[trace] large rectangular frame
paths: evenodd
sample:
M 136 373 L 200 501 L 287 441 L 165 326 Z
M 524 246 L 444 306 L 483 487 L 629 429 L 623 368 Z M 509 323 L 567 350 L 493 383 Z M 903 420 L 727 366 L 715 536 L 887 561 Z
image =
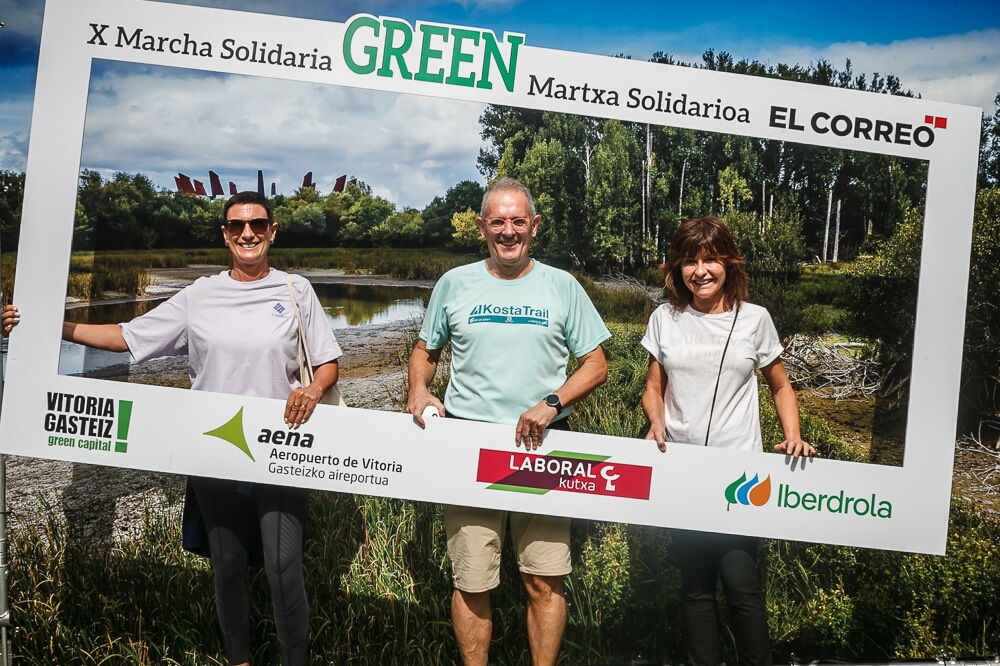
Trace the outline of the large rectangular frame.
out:
M 41 41 L 14 298 L 24 320 L 11 336 L 0 441 L 4 453 L 116 466 L 279 483 L 323 489 L 570 516 L 938 554 L 945 553 L 981 113 L 977 108 L 532 47 L 520 34 L 495 35 L 490 31 L 361 15 L 336 23 L 131 0 L 47 0 Z M 332 84 L 563 112 L 924 159 L 929 165 L 905 458 L 901 468 L 823 460 L 796 462 L 782 456 L 672 446 L 662 455 L 649 442 L 576 433 L 550 433 L 538 459 L 513 448 L 510 427 L 435 419 L 422 431 L 405 415 L 357 409 L 320 408 L 307 427 L 311 448 L 277 443 L 261 433 L 283 431 L 283 402 L 62 376 L 57 371 L 91 64 L 97 58 Z M 269 64 L 222 57 L 227 38 L 232 47 L 265 41 L 319 57 L 318 68 Z M 60 417 L 89 429 L 85 435 L 52 434 Z M 142 40 L 128 41 L 140 28 L 161 50 L 144 50 Z M 384 35 L 391 34 L 401 56 L 385 56 Z M 212 55 L 192 55 L 184 34 Z M 413 43 L 403 51 L 407 31 Z

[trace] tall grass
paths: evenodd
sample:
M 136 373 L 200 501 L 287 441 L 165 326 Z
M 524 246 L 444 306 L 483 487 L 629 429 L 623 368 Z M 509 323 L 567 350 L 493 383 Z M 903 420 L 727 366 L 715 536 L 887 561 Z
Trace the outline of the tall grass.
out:
M 194 249 L 186 250 L 123 252 L 73 253 L 68 289 L 69 295 L 87 299 L 100 298 L 106 291 L 139 296 L 149 283 L 149 269 L 177 268 L 195 265 L 231 265 L 231 256 L 226 249 Z M 451 268 L 475 260 L 472 256 L 458 255 L 440 250 L 422 250 L 379 248 L 335 248 L 301 249 L 279 247 L 271 250 L 268 257 L 270 266 L 282 270 L 340 269 L 349 274 L 381 274 L 403 279 L 435 279 Z
M 307 269 L 340 269 L 349 274 L 380 274 L 402 279 L 435 279 L 452 268 L 479 260 L 478 256 L 453 253 L 437 249 L 360 248 L 289 249 L 278 247 L 269 252 L 270 265 L 283 270 L 288 268 Z
M 139 297 L 150 284 L 149 269 L 181 268 L 200 265 L 231 265 L 231 255 L 226 248 L 192 249 L 125 251 L 75 252 L 71 256 L 66 296 L 83 300 L 101 299 L 113 294 Z M 435 279 L 451 268 L 477 260 L 476 256 L 456 254 L 435 249 L 352 248 L 330 248 L 302 249 L 277 247 L 269 251 L 269 263 L 273 268 L 305 270 L 337 269 L 349 274 L 378 274 L 403 279 Z M 2 289 L 8 302 L 13 289 L 16 253 L 3 254 Z
M 269 265 L 280 270 L 293 269 L 338 269 L 350 274 L 367 273 L 387 275 L 403 279 L 434 279 L 453 267 L 477 260 L 475 256 L 456 254 L 437 249 L 349 248 L 284 248 L 279 246 L 271 248 L 268 254 Z M 107 269 L 121 269 L 180 268 L 195 265 L 231 265 L 231 254 L 226 248 L 186 249 L 131 251 L 113 251 L 93 253 L 76 252 L 71 259 L 71 271 L 84 271 L 96 263 Z
M 581 284 L 597 310 L 605 321 L 641 324 L 645 325 L 656 306 L 649 294 L 639 288 L 597 285 L 590 277 L 577 274 L 576 278 Z

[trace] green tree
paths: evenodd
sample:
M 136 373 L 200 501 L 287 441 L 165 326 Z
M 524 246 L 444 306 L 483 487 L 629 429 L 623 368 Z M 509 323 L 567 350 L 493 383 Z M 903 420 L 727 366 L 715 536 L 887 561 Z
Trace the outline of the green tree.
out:
M 452 220 L 452 224 L 454 231 L 452 235 L 453 243 L 456 248 L 465 251 L 483 252 L 486 248 L 486 242 L 481 233 L 477 223 L 477 214 L 472 211 L 454 213 Z
M 543 218 L 532 249 L 535 255 L 557 263 L 567 263 L 573 251 L 571 234 L 575 231 L 568 223 L 566 212 L 568 196 L 565 180 L 566 174 L 566 154 L 560 142 L 556 139 L 546 140 L 539 138 L 527 152 L 519 169 L 521 182 L 532 192 L 537 212 Z
M 412 247 L 418 244 L 423 234 L 423 221 L 420 211 L 413 208 L 391 214 L 381 223 L 375 226 L 370 232 L 370 236 L 372 244 L 379 247 Z
M 320 234 L 325 230 L 326 224 L 326 219 L 322 205 L 318 202 L 306 203 L 297 207 L 291 215 L 286 230 L 292 232 L 314 234 Z
M 15 250 L 19 236 L 22 209 L 25 174 L 5 170 L 0 172 L 0 249 L 6 252 L 11 252 Z
M 588 203 L 590 208 L 590 225 L 588 231 L 588 263 L 594 266 L 612 266 L 623 267 L 627 261 L 634 265 L 642 240 L 639 236 L 640 218 L 640 185 L 638 177 L 641 154 L 637 140 L 628 127 L 616 120 L 609 120 L 604 124 L 602 134 L 591 161 L 591 176 L 587 184 Z
M 366 246 L 371 244 L 370 231 L 387 219 L 395 210 L 395 205 L 381 197 L 373 196 L 369 194 L 363 194 L 351 204 L 349 208 L 342 216 L 343 226 L 341 230 L 341 238 L 346 245 Z
M 801 262 L 804 251 L 802 239 L 802 216 L 794 197 L 787 195 L 780 199 L 762 231 L 759 216 L 755 213 L 738 211 L 727 214 L 722 218 L 732 233 L 738 249 L 745 260 L 749 282 L 751 302 L 767 307 L 781 335 L 789 335 L 799 330 L 804 303 L 801 293 L 796 287 L 801 273 Z
M 551 202 L 545 203 L 545 216 L 539 232 L 539 256 L 552 263 L 566 267 L 583 267 L 588 252 L 586 230 L 588 216 L 587 203 L 587 184 L 590 156 L 599 139 L 600 123 L 594 119 L 575 115 L 546 112 L 536 139 L 536 145 L 546 141 L 549 147 L 536 155 L 534 149 L 528 151 L 522 164 L 522 177 L 536 195 L 536 202 L 541 195 L 551 196 Z M 552 158 L 561 162 L 561 172 L 553 172 Z M 553 150 L 554 142 L 558 144 L 560 151 Z
M 488 105 L 480 117 L 481 137 L 488 145 L 480 150 L 477 162 L 480 172 L 489 180 L 496 178 L 498 165 L 504 153 L 509 149 L 511 163 L 520 163 L 527 149 L 533 144 L 536 133 L 542 125 L 543 112 L 537 110 L 495 105 Z
M 1000 186 L 1000 92 L 994 98 L 994 112 L 991 116 L 984 113 L 981 133 L 978 186 L 982 188 Z
M 901 398 L 911 372 L 917 291 L 923 224 L 921 210 L 910 209 L 895 227 L 895 231 L 889 239 L 878 243 L 874 253 L 861 255 L 848 271 L 849 278 L 847 299 L 850 309 L 850 323 L 854 334 L 879 342 L 878 359 L 884 368 L 883 395 L 893 399 Z
M 81 176 L 81 184 L 78 194 L 78 200 L 87 219 L 85 226 L 92 228 L 95 248 L 101 250 L 149 248 L 157 245 L 160 235 L 151 223 L 154 211 L 159 209 L 157 195 L 149 179 L 141 174 L 116 173 L 111 180 L 104 182 L 99 173 L 85 169 Z
M 722 213 L 739 211 L 742 203 L 753 200 L 753 195 L 746 180 L 742 177 L 734 166 L 730 165 L 723 169 L 718 176 L 720 209 Z
M 433 199 L 421 213 L 423 224 L 423 244 L 429 246 L 442 246 L 450 241 L 453 229 L 451 225 L 451 221 L 454 214 L 468 210 L 479 211 L 484 191 L 483 187 L 477 182 L 469 180 L 463 180 L 448 189 L 444 197 L 438 196 Z
M 960 431 L 978 433 L 995 439 L 1000 432 L 1000 288 L 1000 184 L 978 192 L 975 211 L 966 322 L 966 338 L 963 359 L 962 387 L 960 397 Z

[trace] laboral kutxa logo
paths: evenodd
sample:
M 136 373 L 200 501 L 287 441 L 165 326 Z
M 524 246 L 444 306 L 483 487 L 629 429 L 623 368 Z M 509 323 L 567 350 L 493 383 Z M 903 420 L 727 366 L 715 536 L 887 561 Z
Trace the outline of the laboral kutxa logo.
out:
M 133 402 L 104 397 L 48 391 L 43 425 L 44 431 L 48 434 L 47 445 L 86 450 L 92 452 L 104 452 L 127 453 L 129 432 Z
M 886 500 L 880 500 L 874 492 L 867 497 L 856 497 L 848 495 L 842 489 L 835 493 L 816 493 L 799 488 L 793 489 L 791 484 L 779 483 L 776 506 L 785 509 L 795 509 L 845 515 L 850 514 L 883 518 L 892 518 L 892 503 Z M 767 504 L 771 496 L 771 481 L 769 475 L 761 481 L 756 473 L 749 481 L 745 473 L 726 487 L 724 494 L 727 504 L 727 510 L 734 505 L 762 507 Z
M 477 481 L 488 484 L 487 489 L 539 494 L 546 494 L 551 490 L 645 500 L 649 500 L 652 467 L 611 462 L 610 457 L 563 451 L 554 451 L 545 455 L 485 449 L 480 449 L 478 466 Z

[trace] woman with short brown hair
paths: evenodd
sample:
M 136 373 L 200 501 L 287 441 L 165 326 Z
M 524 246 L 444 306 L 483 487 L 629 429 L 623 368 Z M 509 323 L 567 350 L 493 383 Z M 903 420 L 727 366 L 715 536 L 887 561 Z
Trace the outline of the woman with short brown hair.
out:
M 748 302 L 748 284 L 745 263 L 724 223 L 713 216 L 684 221 L 674 234 L 664 272 L 669 302 L 653 312 L 641 344 L 651 354 L 642 405 L 651 423 L 647 436 L 664 452 L 668 442 L 763 452 L 756 376 L 759 369 L 772 393 L 785 439 L 773 448 L 792 456 L 811 456 L 815 449 L 801 438 L 797 402 L 780 357 L 783 348 L 767 310 Z M 719 638 L 716 599 L 716 580 L 722 579 L 741 664 L 770 666 L 772 661 L 765 608 L 756 573 L 757 538 L 742 536 L 671 530 L 683 582 L 683 611 L 692 666 L 716 666 L 719 662 Z

